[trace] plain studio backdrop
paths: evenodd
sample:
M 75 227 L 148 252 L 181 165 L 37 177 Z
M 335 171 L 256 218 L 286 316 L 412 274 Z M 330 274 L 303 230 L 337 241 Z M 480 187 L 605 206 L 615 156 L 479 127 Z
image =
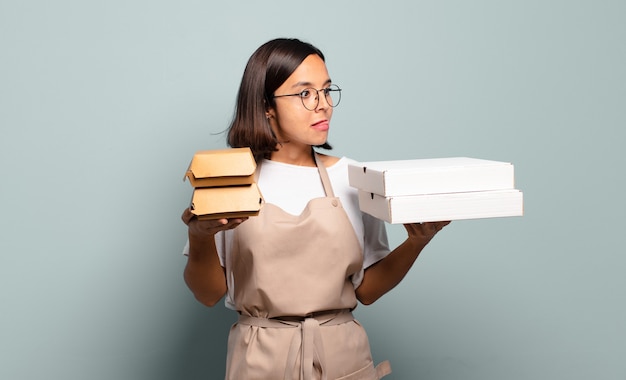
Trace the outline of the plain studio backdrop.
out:
M 624 247 L 624 131 L 626 121 L 626 3 L 622 1 L 487 1 L 241 1 L 0 1 L 0 378 L 10 380 L 53 379 L 128 380 L 218 379 L 223 377 L 227 333 L 236 316 L 221 304 L 210 310 L 196 302 L 183 282 L 185 228 L 179 216 L 190 200 L 191 187 L 181 179 L 195 150 L 225 148 L 224 130 L 231 119 L 238 85 L 248 56 L 262 43 L 276 37 L 298 37 L 323 49 L 332 79 L 344 89 L 341 105 L 335 110 L 330 137 L 334 154 L 364 161 L 462 156 L 513 162 L 517 187 L 525 194 L 525 216 L 454 222 L 435 237 L 401 285 L 372 306 L 359 306 L 355 313 L 368 330 L 376 363 L 389 358 L 394 371 L 389 379 L 626 379 L 626 253 Z M 406 236 L 401 226 L 387 225 L 394 247 Z

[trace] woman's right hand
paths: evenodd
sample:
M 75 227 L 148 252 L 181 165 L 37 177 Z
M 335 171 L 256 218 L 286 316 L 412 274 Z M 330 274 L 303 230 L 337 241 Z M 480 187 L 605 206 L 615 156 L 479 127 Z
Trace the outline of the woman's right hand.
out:
M 185 281 L 196 298 L 202 303 L 208 306 L 214 306 L 227 292 L 227 283 L 224 269 L 220 262 L 216 248 L 214 236 L 217 232 L 234 228 L 244 222 L 247 218 L 218 219 L 210 220 L 199 220 L 190 210 L 186 208 L 181 217 L 184 223 L 188 226 L 189 248 L 188 259 L 184 274 Z
M 233 229 L 248 219 L 247 217 L 240 218 L 224 219 L 200 220 L 193 214 L 189 208 L 186 208 L 181 217 L 182 221 L 188 226 L 190 237 L 202 238 L 213 237 L 217 232 L 225 230 Z

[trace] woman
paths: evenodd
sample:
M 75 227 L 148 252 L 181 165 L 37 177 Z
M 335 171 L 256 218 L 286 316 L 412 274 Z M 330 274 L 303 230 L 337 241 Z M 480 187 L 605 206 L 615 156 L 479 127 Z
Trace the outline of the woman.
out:
M 408 235 L 406 241 L 389 253 L 384 222 L 359 211 L 356 193 L 347 183 L 347 166 L 352 160 L 315 153 L 314 146 L 330 149 L 327 140 L 333 109 L 340 101 L 341 89 L 330 80 L 323 53 L 313 46 L 295 39 L 276 39 L 263 44 L 251 57 L 245 69 L 238 95 L 235 116 L 229 130 L 228 142 L 231 147 L 250 147 L 258 163 L 257 182 L 265 200 L 259 215 L 251 218 L 199 221 L 186 209 L 182 217 L 188 228 L 188 261 L 184 273 L 185 281 L 197 299 L 205 305 L 212 306 L 226 294 L 226 305 L 240 313 L 239 321 L 230 329 L 226 379 L 378 379 L 391 371 L 387 363 L 374 367 L 366 332 L 350 313 L 358 303 L 371 304 L 399 283 L 425 246 L 448 222 L 405 225 Z

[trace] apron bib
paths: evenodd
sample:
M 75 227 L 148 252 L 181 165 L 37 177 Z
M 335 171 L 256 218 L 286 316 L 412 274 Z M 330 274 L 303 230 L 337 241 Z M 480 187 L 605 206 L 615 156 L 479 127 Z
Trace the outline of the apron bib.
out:
M 299 379 L 305 380 L 322 379 L 377 379 L 390 372 L 388 361 L 374 368 L 366 333 L 350 312 L 357 304 L 351 276 L 362 268 L 362 251 L 352 225 L 339 200 L 334 194 L 324 166 L 314 155 L 326 197 L 312 199 L 300 215 L 293 215 L 272 204 L 264 204 L 257 216 L 249 219 L 234 230 L 232 251 L 226 261 L 226 274 L 233 280 L 233 299 L 240 316 L 239 321 L 232 326 L 229 337 L 226 379 L 238 380 Z

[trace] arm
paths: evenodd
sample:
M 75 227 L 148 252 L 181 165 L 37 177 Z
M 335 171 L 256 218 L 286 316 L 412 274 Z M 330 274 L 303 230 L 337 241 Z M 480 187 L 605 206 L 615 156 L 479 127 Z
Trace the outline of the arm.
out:
M 408 233 L 407 239 L 384 258 L 366 269 L 364 275 L 362 283 L 356 290 L 356 295 L 360 302 L 367 305 L 372 303 L 399 284 L 411 267 L 423 249 L 434 236 L 444 227 L 451 222 L 446 221 L 444 222 L 434 222 L 410 224 L 405 224 L 404 226 Z
M 227 288 L 225 272 L 220 263 L 215 243 L 214 235 L 220 231 L 234 228 L 248 218 L 199 221 L 187 208 L 182 215 L 182 220 L 188 225 L 189 253 L 187 264 L 184 271 L 184 280 L 198 301 L 207 306 L 213 306 L 226 294 Z

